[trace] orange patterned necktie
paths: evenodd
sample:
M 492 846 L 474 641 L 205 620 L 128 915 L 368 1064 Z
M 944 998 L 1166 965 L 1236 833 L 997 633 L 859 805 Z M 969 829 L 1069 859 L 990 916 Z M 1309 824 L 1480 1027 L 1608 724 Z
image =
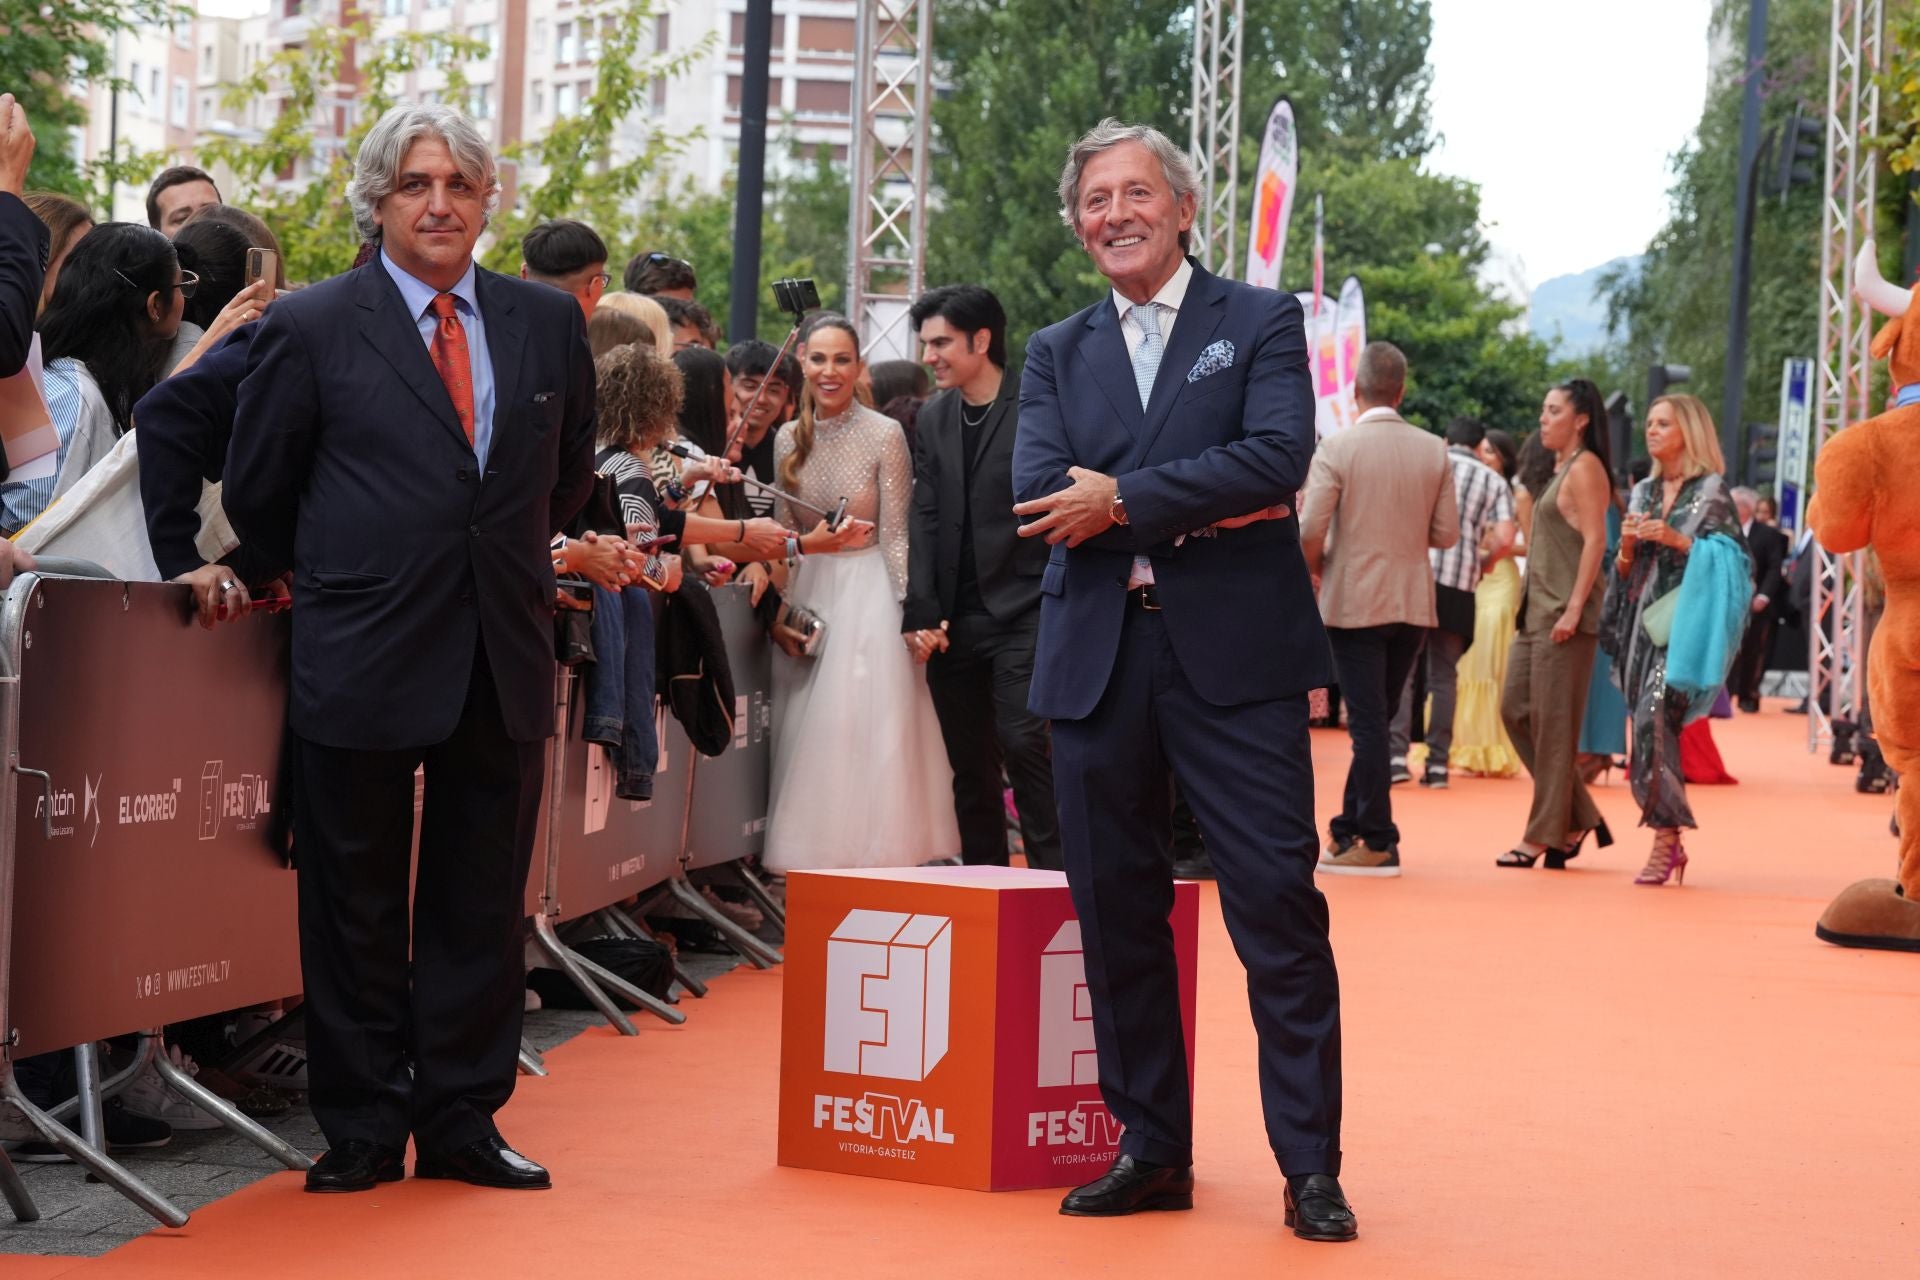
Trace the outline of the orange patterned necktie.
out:
M 435 295 L 431 306 L 439 321 L 431 345 L 432 360 L 450 396 L 461 426 L 470 445 L 475 440 L 473 390 L 469 349 L 464 328 L 457 314 L 455 297 L 447 292 Z

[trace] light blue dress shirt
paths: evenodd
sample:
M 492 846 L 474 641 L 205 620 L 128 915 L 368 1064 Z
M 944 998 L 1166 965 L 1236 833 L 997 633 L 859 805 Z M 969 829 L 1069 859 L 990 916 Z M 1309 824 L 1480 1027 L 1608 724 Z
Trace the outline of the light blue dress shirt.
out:
M 474 395 L 474 449 L 480 470 L 484 476 L 494 429 L 496 391 L 484 323 L 478 304 L 475 266 L 471 261 L 464 275 L 450 291 L 456 299 L 456 310 L 466 334 Z M 415 320 L 429 354 L 439 323 L 431 304 L 440 291 L 400 269 L 382 248 L 380 261 L 400 291 L 404 303 Z

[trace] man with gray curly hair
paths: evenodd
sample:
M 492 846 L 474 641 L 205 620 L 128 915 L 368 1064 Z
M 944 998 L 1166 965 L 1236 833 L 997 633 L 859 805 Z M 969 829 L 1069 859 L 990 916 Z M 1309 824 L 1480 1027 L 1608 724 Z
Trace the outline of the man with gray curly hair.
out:
M 550 1187 L 548 1172 L 506 1145 L 492 1119 L 514 1087 L 523 1003 L 524 899 L 553 721 L 552 534 L 570 521 L 591 492 L 595 381 L 580 307 L 567 293 L 479 268 L 472 252 L 499 199 L 494 159 L 472 122 L 445 105 L 399 105 L 384 115 L 364 140 L 347 193 L 362 234 L 378 248 L 366 264 L 278 301 L 259 326 L 240 388 L 223 504 L 241 537 L 293 571 L 291 730 L 298 802 L 294 820 L 312 1107 L 330 1148 L 306 1175 L 308 1191 L 353 1192 L 401 1178 L 409 1135 L 417 1147 L 416 1175 L 512 1189 Z M 416 768 L 426 780 L 410 914 L 408 886 Z
M 1301 307 L 1290 295 L 1217 278 L 1188 256 L 1199 186 L 1188 158 L 1157 129 L 1106 119 L 1072 146 L 1059 186 L 1063 218 L 1112 289 L 1089 308 L 1032 336 L 1022 379 L 1013 481 L 1023 533 L 1049 542 L 1029 708 L 1049 720 L 1065 869 L 1081 926 L 1102 1097 L 1125 1131 L 1110 1170 L 1064 1197 L 1062 1213 L 1094 1217 L 1193 1207 L 1190 1068 L 1172 933 L 1169 774 L 1192 805 L 1212 857 L 1225 921 L 1248 976 L 1268 1140 L 1285 1177 L 1285 1223 L 1304 1239 L 1350 1241 L 1358 1231 L 1340 1185 L 1341 1056 L 1338 987 L 1325 900 L 1313 883 L 1317 849 L 1307 695 L 1333 675 L 1291 504 L 1305 482 L 1315 443 L 1314 403 Z

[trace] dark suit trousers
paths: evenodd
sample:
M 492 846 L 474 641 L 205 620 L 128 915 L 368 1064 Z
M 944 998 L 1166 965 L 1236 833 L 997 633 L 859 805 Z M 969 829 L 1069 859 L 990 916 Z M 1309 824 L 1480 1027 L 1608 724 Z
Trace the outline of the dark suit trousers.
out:
M 953 788 L 965 864 L 1009 864 L 1002 792 L 1002 770 L 1016 797 L 1027 862 L 1030 867 L 1058 870 L 1062 865 L 1048 725 L 1027 709 L 1039 616 L 1037 610 L 1011 623 L 1002 623 L 985 613 L 959 614 L 949 622 L 949 648 L 928 663 L 928 681 L 954 777 Z
M 1776 616 L 1770 604 L 1762 613 L 1749 615 L 1748 624 L 1735 660 L 1729 682 L 1729 692 L 1737 699 L 1758 700 L 1772 648 L 1776 627 Z
M 393 751 L 340 749 L 302 740 L 297 745 L 301 794 L 295 824 L 311 1107 L 331 1147 L 356 1138 L 402 1148 L 410 1132 L 423 1152 L 447 1152 L 497 1134 L 492 1117 L 514 1088 L 524 1003 L 524 895 L 542 791 L 544 744 L 509 739 L 484 651 L 476 653 L 465 708 L 451 738 L 431 746 Z M 424 765 L 425 787 L 409 940 L 409 870 L 416 768 Z
M 1341 811 L 1330 823 L 1330 835 L 1340 844 L 1359 837 L 1372 849 L 1385 850 L 1398 844 L 1399 832 L 1392 819 L 1390 761 L 1391 720 L 1426 638 L 1426 628 L 1398 623 L 1362 628 L 1328 628 L 1341 693 L 1346 704 L 1352 755 Z
M 1109 685 L 1093 713 L 1083 720 L 1054 722 L 1053 743 L 1066 869 L 1082 932 L 1103 1098 L 1125 1129 L 1120 1151 L 1152 1163 L 1186 1165 L 1192 1154 L 1191 1098 L 1169 913 L 1174 899 L 1169 864 L 1169 769 L 1196 812 L 1215 866 L 1225 923 L 1247 975 L 1250 1004 L 1259 1042 L 1261 1091 L 1268 1138 L 1284 1173 L 1338 1172 L 1342 1096 L 1338 984 L 1324 898 L 1313 882 L 1317 848 L 1305 695 L 1228 707 L 1215 707 L 1196 694 L 1174 656 L 1160 615 L 1130 605 Z

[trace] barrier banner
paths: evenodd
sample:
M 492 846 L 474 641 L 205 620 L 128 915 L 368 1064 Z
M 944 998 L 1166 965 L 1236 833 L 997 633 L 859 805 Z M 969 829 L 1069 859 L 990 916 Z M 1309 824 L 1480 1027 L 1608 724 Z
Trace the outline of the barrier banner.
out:
M 1277 288 L 1280 282 L 1297 176 L 1298 142 L 1293 111 L 1289 100 L 1283 96 L 1275 102 L 1267 122 L 1254 181 L 1254 195 L 1245 280 L 1260 287 Z
M 986 1190 L 1077 1185 L 1102 1171 L 1117 1150 L 1121 1127 L 1101 1101 L 1080 930 L 1062 872 L 975 866 L 789 873 L 777 1152 L 781 1165 Z M 1180 881 L 1171 914 L 1190 1081 L 1194 1062 L 1198 888 Z
M 662 711 L 656 714 L 662 752 L 653 778 L 653 800 L 644 803 L 618 797 L 614 790 L 614 769 L 605 748 L 582 737 L 584 689 L 576 679 L 565 740 L 563 788 L 559 809 L 560 835 L 555 852 L 547 911 L 555 921 L 572 920 L 602 909 L 664 881 L 675 874 L 687 803 L 687 772 L 690 748 L 676 721 Z M 536 857 L 535 879 L 539 877 L 540 858 Z
M 727 650 L 735 694 L 732 745 L 717 757 L 701 757 L 695 766 L 692 818 L 687 834 L 687 865 L 690 869 L 712 866 L 763 852 L 770 795 L 773 649 L 752 612 L 747 586 L 734 585 L 712 592 Z
M 7 1022 L 21 1036 L 15 1054 L 32 1054 L 283 997 L 300 991 L 295 876 L 266 838 L 270 819 L 281 799 L 279 777 L 288 682 L 289 618 L 264 612 L 207 633 L 187 620 L 188 592 L 175 585 L 38 578 L 22 618 L 18 765 L 51 777 L 17 775 L 12 971 Z

